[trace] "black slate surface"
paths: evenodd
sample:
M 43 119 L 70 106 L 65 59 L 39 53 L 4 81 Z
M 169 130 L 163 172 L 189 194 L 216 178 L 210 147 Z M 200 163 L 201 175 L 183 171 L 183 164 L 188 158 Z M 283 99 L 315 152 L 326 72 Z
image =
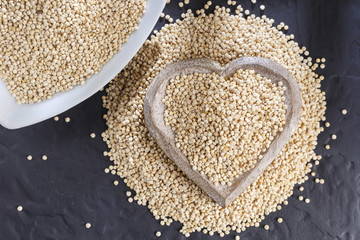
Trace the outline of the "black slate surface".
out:
M 60 121 L 56 122 L 52 119 L 24 129 L 10 131 L 0 127 L 0 240 L 66 240 L 70 239 L 81 240 L 124 240 L 156 239 L 155 234 L 158 230 L 162 232 L 161 239 L 187 239 L 178 232 L 180 224 L 176 223 L 169 227 L 161 226 L 144 207 L 128 203 L 125 194 L 127 189 L 122 182 L 117 187 L 111 183 L 118 178 L 103 171 L 111 162 L 102 154 L 107 148 L 100 135 L 106 128 L 105 121 L 101 118 L 105 111 L 101 105 L 101 96 L 103 92 L 99 93 L 60 116 Z M 318 240 L 328 239 L 355 240 L 360 239 L 360 100 L 360 0 L 282 0 L 258 1 L 253 12 L 259 14 L 259 3 L 266 5 L 264 14 L 275 19 L 277 25 L 281 20 L 290 26 L 289 33 L 294 33 L 297 41 L 308 48 L 312 57 L 326 57 L 327 69 L 318 71 L 326 76 L 323 85 L 328 103 L 327 118 L 331 125 L 320 135 L 317 152 L 324 155 L 320 165 L 315 167 L 319 177 L 325 179 L 325 185 L 315 184 L 312 177 L 304 185 L 305 191 L 300 194 L 311 199 L 311 204 L 306 204 L 295 199 L 300 193 L 296 188 L 288 206 L 266 218 L 263 223 L 270 226 L 269 232 L 261 228 L 251 228 L 240 234 L 241 239 Z M 164 10 L 175 18 L 183 11 L 178 6 L 175 0 Z M 189 239 L 220 239 L 218 235 L 212 237 L 195 232 Z M 196 10 L 207 1 L 192 0 L 190 7 Z M 254 8 L 249 1 L 240 0 L 249 10 Z M 278 216 L 284 217 L 284 222 L 280 224 L 275 223 Z M 336 141 L 329 139 L 332 132 L 338 136 Z M 340 113 L 344 107 L 349 111 L 345 117 Z M 83 225 L 89 221 L 93 226 L 88 230 Z M 221 239 L 234 239 L 235 232 Z M 71 117 L 71 123 L 64 123 L 65 116 Z M 331 150 L 326 150 L 322 147 L 329 142 Z M 44 153 L 48 156 L 47 162 L 40 159 Z M 25 209 L 20 213 L 16 209 L 19 204 Z M 33 160 L 29 161 L 25 158 L 29 154 L 33 156 Z M 96 139 L 89 138 L 92 132 L 96 133 Z M 157 24 L 157 30 L 165 23 L 161 21 Z M 225 4 L 225 0 L 212 2 Z

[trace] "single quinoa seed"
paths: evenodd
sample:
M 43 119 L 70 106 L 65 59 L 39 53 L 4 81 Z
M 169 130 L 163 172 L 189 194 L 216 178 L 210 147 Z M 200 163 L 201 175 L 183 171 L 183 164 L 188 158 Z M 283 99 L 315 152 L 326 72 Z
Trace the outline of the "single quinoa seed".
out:
M 70 121 L 70 117 L 66 117 L 65 120 L 66 123 L 69 123 Z
M 54 121 L 59 121 L 59 117 L 57 116 L 55 116 L 54 119 Z
M 107 95 L 103 97 L 103 105 L 107 110 L 105 116 L 108 128 L 102 137 L 110 149 L 108 156 L 112 162 L 115 173 L 126 180 L 126 185 L 135 191 L 134 198 L 147 205 L 156 220 L 171 219 L 182 223 L 181 233 L 188 237 L 193 232 L 208 228 L 208 234 L 212 236 L 216 233 L 223 235 L 228 234 L 233 228 L 237 231 L 244 231 L 251 226 L 261 222 L 267 215 L 277 210 L 277 205 L 288 203 L 286 199 L 293 195 L 294 185 L 303 183 L 310 178 L 306 175 L 311 172 L 307 164 L 318 155 L 313 151 L 317 145 L 317 136 L 321 131 L 319 122 L 323 119 L 326 108 L 325 93 L 320 90 L 321 79 L 312 69 L 303 54 L 305 50 L 289 36 L 273 27 L 274 21 L 266 17 L 261 18 L 253 15 L 242 17 L 242 7 L 236 7 L 238 15 L 231 15 L 227 8 L 215 6 L 214 14 L 195 16 L 191 11 L 185 13 L 184 20 L 180 20 L 173 24 L 167 24 L 156 35 L 147 40 L 139 52 L 109 85 Z M 281 152 L 259 177 L 228 207 L 222 208 L 217 204 L 189 179 L 184 174 L 163 152 L 152 139 L 145 125 L 143 107 L 146 90 L 151 82 L 165 67 L 174 62 L 185 59 L 206 57 L 224 65 L 242 56 L 264 57 L 283 65 L 299 83 L 303 101 L 302 112 L 297 128 Z
M 23 211 L 23 207 L 21 205 L 17 207 L 17 211 L 19 212 Z
M 32 160 L 32 156 L 30 155 L 28 155 L 27 158 L 27 160 Z
M 161 236 L 161 232 L 159 231 L 157 231 L 155 235 L 157 236 L 155 237 L 160 237 Z
M 43 155 L 42 158 L 42 160 L 46 161 L 48 158 L 46 155 Z
M 90 223 L 86 223 L 85 226 L 87 229 L 91 228 L 91 224 Z
M 76 85 L 84 84 L 86 79 L 99 72 L 102 66 L 122 47 L 123 43 L 127 42 L 131 33 L 136 30 L 146 7 L 146 0 L 131 0 L 121 1 L 117 0 L 95 1 L 90 2 L 73 0 L 51 1 L 25 0 L 27 1 L 0 1 L 0 12 L 1 21 L 0 30 L 1 34 L 0 49 L 0 77 L 6 84 L 10 92 L 19 103 L 36 103 L 50 98 L 56 93 L 72 89 Z
M 95 133 L 91 133 L 90 136 L 91 138 L 95 138 L 96 136 L 96 134 Z
M 340 112 L 344 115 L 348 114 L 347 113 L 347 110 L 345 109 L 344 109 Z
M 264 225 L 264 229 L 267 230 L 269 230 L 269 225 Z
M 282 218 L 278 218 L 277 221 L 278 223 L 282 223 L 283 221 L 283 219 Z

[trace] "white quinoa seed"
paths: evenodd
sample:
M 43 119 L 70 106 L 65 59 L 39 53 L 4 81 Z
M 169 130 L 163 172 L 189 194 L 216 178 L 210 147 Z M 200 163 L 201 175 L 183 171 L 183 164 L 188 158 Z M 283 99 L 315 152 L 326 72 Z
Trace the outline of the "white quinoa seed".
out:
M 321 131 L 319 122 L 323 117 L 326 109 L 325 94 L 320 89 L 321 84 L 320 76 L 316 75 L 302 55 L 304 50 L 288 36 L 273 27 L 273 21 L 267 18 L 257 18 L 251 15 L 246 19 L 240 15 L 231 15 L 225 7 L 215 6 L 215 14 L 195 16 L 192 12 L 187 12 L 184 20 L 165 25 L 156 36 L 151 37 L 131 61 L 106 89 L 107 95 L 103 97 L 103 105 L 108 110 L 104 117 L 106 119 L 108 128 L 105 132 L 103 138 L 110 148 L 108 156 L 112 162 L 116 174 L 123 178 L 127 186 L 135 191 L 136 198 L 146 204 L 156 219 L 170 218 L 183 224 L 180 232 L 187 236 L 191 233 L 206 228 L 211 236 L 216 232 L 224 236 L 235 227 L 236 231 L 244 231 L 250 226 L 260 222 L 269 214 L 277 210 L 276 206 L 281 203 L 287 204 L 286 199 L 292 195 L 295 184 L 303 184 L 308 178 L 309 169 L 307 163 L 317 156 L 314 151 L 318 135 Z M 143 99 L 150 82 L 155 78 L 162 69 L 173 62 L 189 58 L 208 57 L 222 65 L 242 56 L 266 57 L 284 66 L 302 86 L 300 89 L 303 101 L 302 114 L 299 121 L 299 126 L 281 152 L 258 178 L 229 206 L 223 209 L 213 201 L 197 186 L 185 176 L 171 160 L 167 158 L 150 136 L 145 125 L 143 110 Z
M 59 121 L 59 117 L 57 116 L 55 116 L 54 119 L 54 121 Z
M 30 155 L 28 155 L 27 158 L 27 160 L 32 160 L 32 156 Z
M 90 136 L 91 138 L 95 138 L 96 136 L 96 134 L 95 133 L 91 133 Z
M 50 98 L 56 93 L 72 89 L 76 85 L 84 84 L 86 79 L 98 72 L 101 68 L 121 47 L 128 40 L 130 33 L 136 30 L 146 6 L 146 0 L 128 0 L 124 1 L 112 0 L 87 2 L 74 0 L 50 1 L 27 0 L 18 2 L 8 1 L 0 1 L 0 8 L 6 11 L 0 11 L 1 20 L 0 31 L 1 40 L 0 45 L 0 76 L 7 86 L 11 94 L 17 99 L 18 103 L 36 103 Z
M 347 113 L 347 110 L 345 109 L 344 109 L 340 112 L 344 115 L 348 114 Z
M 23 207 L 21 205 L 17 207 L 17 211 L 19 212 L 23 211 Z
M 66 117 L 65 120 L 66 123 L 69 123 L 70 121 L 70 117 Z
M 42 160 L 46 161 L 48 158 L 46 155 L 43 155 L 42 158 Z
M 90 223 L 86 223 L 85 226 L 87 229 L 91 228 L 91 224 Z
M 155 235 L 158 237 L 160 237 L 161 236 L 161 232 L 159 231 L 157 231 Z
M 278 218 L 277 221 L 278 223 L 282 223 L 283 221 L 283 219 L 282 218 Z

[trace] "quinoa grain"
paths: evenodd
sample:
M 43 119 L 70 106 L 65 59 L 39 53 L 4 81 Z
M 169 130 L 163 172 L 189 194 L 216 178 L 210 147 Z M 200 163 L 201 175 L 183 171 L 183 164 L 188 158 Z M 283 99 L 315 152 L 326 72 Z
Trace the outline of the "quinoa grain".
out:
M 156 35 L 151 37 L 128 65 L 112 82 L 106 90 L 108 95 L 103 98 L 103 105 L 108 111 L 104 116 L 108 127 L 103 136 L 110 149 L 109 157 L 113 163 L 114 170 L 135 193 L 135 197 L 145 203 L 156 219 L 170 218 L 183 224 L 181 232 L 186 236 L 199 229 L 208 228 L 208 235 L 214 235 L 215 231 L 224 236 L 233 227 L 238 231 L 244 231 L 253 224 L 260 222 L 268 215 L 276 210 L 276 206 L 281 203 L 287 204 L 287 198 L 293 195 L 294 184 L 303 184 L 308 178 L 309 169 L 307 165 L 316 156 L 314 149 L 317 144 L 317 136 L 321 132 L 319 122 L 323 118 L 326 107 L 324 93 L 320 89 L 319 77 L 312 70 L 301 54 L 305 51 L 295 42 L 286 35 L 275 28 L 271 19 L 249 16 L 245 19 L 240 15 L 231 15 L 225 7 L 215 6 L 214 14 L 195 16 L 191 11 L 187 12 L 184 20 L 165 25 Z M 301 86 L 301 91 L 303 102 L 302 114 L 297 128 L 289 141 L 276 158 L 258 178 L 228 207 L 222 208 L 213 201 L 197 186 L 185 176 L 171 160 L 167 158 L 151 137 L 145 125 L 143 107 L 143 99 L 150 82 L 160 71 L 173 62 L 189 58 L 207 57 L 223 65 L 243 56 L 252 56 L 265 57 L 281 64 L 291 73 Z
M 146 6 L 146 0 L 129 0 L 123 1 L 113 0 L 88 2 L 83 0 L 43 1 L 32 0 L 24 1 L 0 1 L 0 15 L 2 23 L 0 25 L 0 76 L 7 86 L 10 92 L 19 103 L 36 103 L 50 98 L 56 93 L 72 89 L 75 85 L 84 84 L 86 79 L 98 72 L 101 68 L 121 47 L 128 39 L 131 32 L 135 31 Z

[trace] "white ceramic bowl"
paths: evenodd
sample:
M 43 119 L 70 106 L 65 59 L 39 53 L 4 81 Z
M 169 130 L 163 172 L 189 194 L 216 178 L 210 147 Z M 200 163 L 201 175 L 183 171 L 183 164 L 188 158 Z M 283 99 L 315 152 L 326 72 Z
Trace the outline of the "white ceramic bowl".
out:
M 50 99 L 34 104 L 17 104 L 15 98 L 11 96 L 4 82 L 0 78 L 0 124 L 5 127 L 11 129 L 15 129 L 31 125 L 42 121 L 59 114 L 71 108 L 93 95 L 103 87 L 119 73 L 133 57 L 141 47 L 151 32 L 157 21 L 165 5 L 166 0 L 147 0 L 146 11 L 142 18 L 137 31 L 132 33 L 127 43 L 122 46 L 122 50 L 115 54 L 102 68 L 99 73 L 87 79 L 85 84 L 77 86 L 70 90 L 56 94 Z

